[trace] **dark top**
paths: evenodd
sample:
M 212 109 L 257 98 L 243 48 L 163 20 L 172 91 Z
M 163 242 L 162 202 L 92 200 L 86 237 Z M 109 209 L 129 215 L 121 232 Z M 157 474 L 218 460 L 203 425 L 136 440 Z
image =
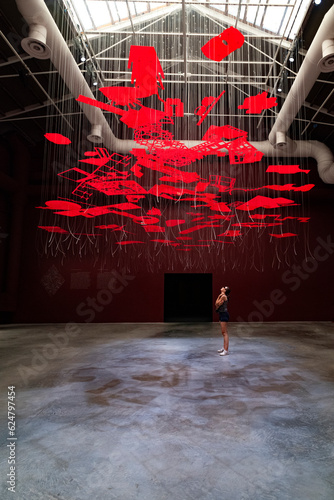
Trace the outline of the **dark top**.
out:
M 216 312 L 220 313 L 227 312 L 228 312 L 227 304 L 229 299 L 227 297 L 227 300 L 223 302 L 224 303 L 220 305 Z

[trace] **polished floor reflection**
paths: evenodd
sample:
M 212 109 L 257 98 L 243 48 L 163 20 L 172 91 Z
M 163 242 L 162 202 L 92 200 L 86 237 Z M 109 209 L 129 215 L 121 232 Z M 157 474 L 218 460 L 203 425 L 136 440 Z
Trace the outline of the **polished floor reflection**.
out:
M 223 345 L 218 323 L 33 325 L 3 326 L 0 332 L 1 374 L 1 413 L 6 422 L 8 386 L 16 386 L 16 500 L 106 500 L 110 499 L 125 500 L 332 500 L 334 496 L 334 327 L 332 323 L 284 323 L 230 323 L 230 356 L 221 357 L 216 351 Z M 13 498 L 6 485 L 8 428 L 1 425 L 1 499 Z

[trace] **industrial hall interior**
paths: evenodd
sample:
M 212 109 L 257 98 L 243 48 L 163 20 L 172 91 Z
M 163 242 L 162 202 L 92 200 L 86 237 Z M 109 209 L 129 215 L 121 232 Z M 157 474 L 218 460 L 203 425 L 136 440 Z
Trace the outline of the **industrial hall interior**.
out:
M 177 0 L 165 3 L 155 0 L 5 0 L 0 5 L 0 500 L 334 500 L 334 0 Z

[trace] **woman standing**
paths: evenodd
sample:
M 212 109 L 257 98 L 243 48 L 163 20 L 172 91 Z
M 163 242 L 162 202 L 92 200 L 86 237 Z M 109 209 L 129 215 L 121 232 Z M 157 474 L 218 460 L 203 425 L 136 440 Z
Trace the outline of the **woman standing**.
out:
M 222 334 L 224 339 L 224 347 L 218 351 L 222 357 L 229 354 L 228 350 L 229 346 L 229 338 L 227 330 L 227 323 L 229 320 L 229 315 L 227 306 L 229 299 L 230 289 L 227 285 L 221 288 L 221 292 L 217 299 L 215 303 L 216 311 L 219 315 L 219 319 L 221 327 Z

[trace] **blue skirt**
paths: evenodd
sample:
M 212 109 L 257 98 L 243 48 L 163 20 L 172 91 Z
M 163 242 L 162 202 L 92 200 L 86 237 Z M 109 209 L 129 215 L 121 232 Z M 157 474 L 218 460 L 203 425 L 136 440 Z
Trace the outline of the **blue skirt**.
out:
M 222 322 L 228 322 L 229 320 L 229 313 L 227 312 L 220 312 L 219 315 L 219 321 Z

